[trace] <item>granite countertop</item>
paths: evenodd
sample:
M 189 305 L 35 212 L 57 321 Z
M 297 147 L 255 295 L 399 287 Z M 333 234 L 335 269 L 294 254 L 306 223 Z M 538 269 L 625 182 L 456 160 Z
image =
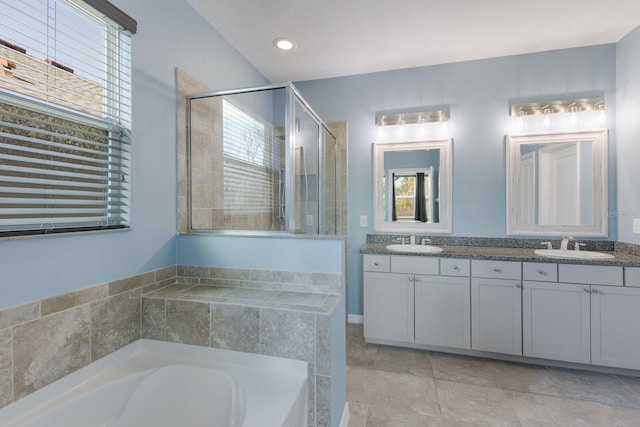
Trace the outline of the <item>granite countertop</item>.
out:
M 640 256 L 630 254 L 622 252 L 599 251 L 601 252 L 610 253 L 616 258 L 605 260 L 588 260 L 548 258 L 540 256 L 534 254 L 534 249 L 528 248 L 491 247 L 475 246 L 469 246 L 437 245 L 444 249 L 441 253 L 428 254 L 410 253 L 402 253 L 392 252 L 386 249 L 387 243 L 378 243 L 370 242 L 361 248 L 360 252 L 364 254 L 376 254 L 406 256 L 420 256 L 446 258 L 473 259 L 505 261 L 534 262 L 573 264 L 604 265 L 619 266 L 640 267 Z

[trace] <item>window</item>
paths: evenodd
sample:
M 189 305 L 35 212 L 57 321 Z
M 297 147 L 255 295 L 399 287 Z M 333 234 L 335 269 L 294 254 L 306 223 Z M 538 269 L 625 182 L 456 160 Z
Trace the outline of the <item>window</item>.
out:
M 131 122 L 131 102 L 130 41 L 136 22 L 104 0 L 0 0 L 0 235 L 27 234 L 125 227 L 129 225 L 129 154 Z
M 228 215 L 249 215 L 269 213 L 273 211 L 274 197 L 280 154 L 278 145 L 274 143 L 273 130 L 271 126 L 259 120 L 227 101 L 223 99 L 223 142 L 224 164 L 224 212 Z
M 432 167 L 424 170 L 391 170 L 393 178 L 393 190 L 394 210 L 393 214 L 394 220 L 401 221 L 408 221 L 433 222 L 433 209 L 432 182 L 433 172 Z

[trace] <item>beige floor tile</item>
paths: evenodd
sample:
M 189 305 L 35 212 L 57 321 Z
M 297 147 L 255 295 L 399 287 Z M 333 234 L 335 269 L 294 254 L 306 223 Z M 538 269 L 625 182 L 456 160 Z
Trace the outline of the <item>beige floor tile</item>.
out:
M 602 374 L 578 370 L 553 368 L 378 345 L 366 344 L 362 335 L 362 324 L 347 327 L 347 397 L 350 408 L 350 427 L 405 427 L 534 426 L 554 427 L 559 426 L 640 427 L 640 377 Z
M 357 366 L 347 366 L 347 399 L 350 405 L 366 406 L 368 403 L 375 386 L 375 371 L 368 368 Z
M 377 371 L 375 375 L 374 389 L 369 399 L 368 419 L 387 420 L 394 420 L 398 422 L 413 423 L 421 423 L 424 416 L 440 417 L 440 410 L 434 381 L 430 378 L 406 374 L 391 373 L 383 371 Z
M 556 368 L 547 368 L 552 376 L 548 381 L 540 381 L 528 391 L 540 394 L 563 397 L 579 400 L 591 401 L 609 405 L 613 405 L 625 407 L 640 408 L 640 394 L 616 375 L 606 374 L 574 369 Z
M 517 416 L 509 404 L 508 399 L 503 390 L 491 387 L 473 384 L 436 380 L 436 385 L 442 416 L 448 419 L 481 425 L 498 426 L 520 426 Z
M 346 347 L 347 349 L 346 353 L 347 365 L 358 366 L 367 366 L 371 367 L 375 362 L 378 350 L 378 344 L 367 344 L 362 336 L 353 335 L 347 334 L 346 339 L 347 343 Z
M 522 391 L 534 391 L 554 380 L 546 367 L 527 364 L 494 360 L 465 356 L 452 355 L 441 353 L 432 353 L 431 360 L 434 377 L 438 379 L 488 386 L 509 390 Z
M 349 420 L 348 427 L 366 427 L 368 406 L 368 403 L 361 404 L 351 400 L 352 399 L 348 399 L 349 403 Z
M 387 372 L 401 373 L 410 374 L 418 376 L 433 377 L 429 352 L 422 350 L 408 349 L 386 346 L 379 346 L 376 359 L 374 365 L 374 369 Z
M 509 401 L 523 427 L 534 427 L 561 426 L 565 427 L 582 426 L 604 427 L 615 426 L 640 426 L 640 410 L 634 409 L 614 407 L 594 402 L 588 402 L 558 397 L 516 392 L 506 392 Z

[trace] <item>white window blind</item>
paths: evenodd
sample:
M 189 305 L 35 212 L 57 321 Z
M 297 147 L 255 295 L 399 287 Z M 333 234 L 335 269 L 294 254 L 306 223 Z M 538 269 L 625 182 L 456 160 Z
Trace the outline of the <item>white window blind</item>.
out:
M 25 234 L 127 226 L 129 221 L 129 162 L 131 93 L 131 32 L 80 0 L 0 0 L 0 234 Z
M 278 144 L 274 144 L 273 130 L 270 126 L 259 120 L 223 99 L 223 143 L 224 165 L 224 208 L 225 214 L 256 214 L 272 212 L 274 208 L 275 189 L 277 185 L 276 176 L 279 166 L 280 153 Z

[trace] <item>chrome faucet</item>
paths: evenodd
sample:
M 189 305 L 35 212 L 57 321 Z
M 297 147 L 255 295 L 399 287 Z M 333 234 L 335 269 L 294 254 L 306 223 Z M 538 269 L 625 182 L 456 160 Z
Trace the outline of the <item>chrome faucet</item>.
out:
M 416 237 L 415 233 L 411 233 L 410 236 L 410 244 L 411 246 L 415 246 L 416 244 Z
M 563 237 L 561 241 L 560 250 L 567 250 L 569 241 L 573 241 L 574 239 L 574 237 L 568 236 L 567 237 Z

